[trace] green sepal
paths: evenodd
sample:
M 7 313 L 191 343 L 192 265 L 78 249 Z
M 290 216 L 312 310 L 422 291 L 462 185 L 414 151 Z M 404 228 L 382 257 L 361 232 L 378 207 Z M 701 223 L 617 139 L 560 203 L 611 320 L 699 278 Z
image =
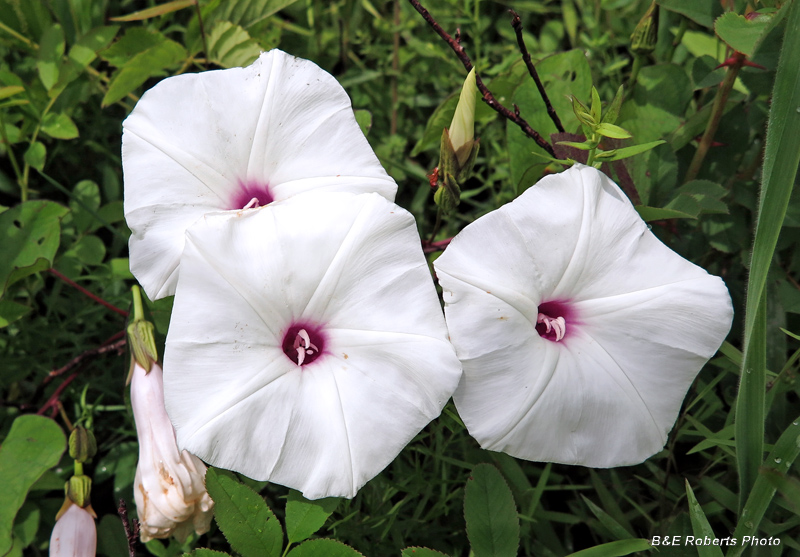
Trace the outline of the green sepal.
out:
M 591 92 L 591 107 L 590 109 L 592 118 L 594 122 L 601 122 L 601 110 L 602 103 L 598 92 L 596 88 L 592 85 Z
M 589 129 L 593 129 L 598 123 L 593 119 L 589 109 L 585 106 L 574 96 L 571 97 L 574 112 L 576 117 L 583 126 L 587 126 Z
M 651 52 L 655 49 L 657 42 L 658 23 L 659 9 L 655 0 L 653 1 L 650 6 L 638 23 L 631 37 L 631 43 L 630 50 L 634 53 L 646 53 Z
M 604 162 L 609 162 L 623 159 L 648 151 L 666 142 L 663 140 L 659 140 L 653 142 L 600 152 L 596 153 L 595 159 L 600 159 Z
M 589 150 L 597 147 L 597 145 L 589 142 L 582 142 L 582 143 L 567 141 L 560 141 L 555 144 L 576 148 L 580 150 Z
M 85 475 L 73 475 L 65 485 L 65 497 L 81 508 L 87 507 L 90 503 L 91 486 L 92 482 L 90 477 Z
M 434 201 L 444 214 L 449 214 L 460 204 L 461 186 L 470 176 L 479 148 L 479 139 L 466 144 L 463 148 L 469 145 L 470 151 L 465 163 L 461 166 L 458 161 L 458 154 L 454 150 L 449 135 L 449 131 L 445 128 L 442 134 L 440 147 L 439 174 L 438 188 L 434 195 Z
M 154 325 L 150 322 L 142 320 L 132 322 L 128 327 L 127 330 L 133 360 L 149 373 L 151 366 L 158 358 L 154 335 Z
M 82 426 L 77 426 L 71 433 L 69 439 L 69 453 L 70 457 L 77 461 L 82 463 L 86 462 L 94 457 L 97 451 L 97 446 L 95 437 L 91 430 L 88 430 Z
M 614 124 L 618 117 L 624 97 L 624 90 L 623 85 L 620 85 L 613 99 L 602 118 L 600 123 Z

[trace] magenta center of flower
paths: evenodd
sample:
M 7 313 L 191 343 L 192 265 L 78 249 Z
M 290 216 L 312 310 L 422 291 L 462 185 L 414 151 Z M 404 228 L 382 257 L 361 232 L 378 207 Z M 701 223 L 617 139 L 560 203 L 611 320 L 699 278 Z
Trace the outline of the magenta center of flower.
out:
M 320 327 L 309 323 L 298 323 L 289 327 L 284 337 L 282 344 L 282 348 L 287 357 L 297 365 L 302 366 L 310 364 L 316 360 L 324 351 L 326 340 L 324 333 Z
M 269 187 L 268 183 L 256 180 L 249 180 L 245 181 L 239 180 L 237 189 L 231 198 L 229 209 L 233 210 L 254 208 L 264 206 L 274 201 L 274 197 Z
M 556 342 L 562 341 L 566 336 L 568 332 L 568 325 L 572 319 L 572 311 L 569 305 L 563 302 L 554 301 L 542 303 L 538 308 L 536 331 L 541 337 L 548 340 Z

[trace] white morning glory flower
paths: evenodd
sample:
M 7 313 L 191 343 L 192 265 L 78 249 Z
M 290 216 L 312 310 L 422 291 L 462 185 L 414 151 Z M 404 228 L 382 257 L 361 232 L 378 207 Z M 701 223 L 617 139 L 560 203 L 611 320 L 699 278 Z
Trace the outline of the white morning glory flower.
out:
M 409 213 L 377 194 L 314 193 L 295 197 L 258 210 L 208 214 L 188 229 L 164 359 L 166 406 L 177 432 L 178 445 L 213 465 L 301 490 L 308 499 L 335 496 L 353 497 L 361 486 L 387 466 L 413 437 L 440 412 L 455 389 L 461 374 L 460 363 L 448 339 L 444 318 L 421 246 L 414 219 Z
M 197 457 L 177 448 L 175 432 L 164 407 L 163 373 L 160 366 L 153 362 L 148 373 L 139 363 L 135 363 L 131 380 L 131 404 L 134 415 L 139 443 L 139 458 L 134 479 L 134 493 L 140 525 L 140 536 L 143 543 L 153 538 L 166 538 L 173 534 L 182 543 L 192 531 L 201 534 L 209 530 L 215 504 L 206 491 L 204 482 L 206 467 Z
M 132 235 L 130 239 L 130 268 L 152 300 L 174 294 L 185 229 L 205 213 L 265 205 L 307 191 L 376 192 L 393 201 L 397 186 L 380 165 L 355 120 L 349 97 L 335 79 L 310 61 L 299 59 L 274 49 L 248 67 L 181 75 L 165 79 L 145 93 L 123 125 L 122 156 L 125 186 L 124 212 Z
M 595 168 L 578 165 L 560 174 L 546 177 L 514 201 L 470 224 L 456 237 L 434 265 L 444 292 L 445 312 L 449 331 L 465 372 L 453 399 L 471 435 L 485 448 L 530 460 L 607 467 L 639 463 L 663 448 L 686 393 L 696 374 L 722 343 L 732 324 L 732 306 L 725 283 L 666 248 L 649 230 L 618 186 Z
M 58 518 L 51 534 L 49 550 L 49 557 L 95 557 L 96 553 L 97 539 L 95 520 L 88 510 L 75 504 L 70 504 L 66 510 Z

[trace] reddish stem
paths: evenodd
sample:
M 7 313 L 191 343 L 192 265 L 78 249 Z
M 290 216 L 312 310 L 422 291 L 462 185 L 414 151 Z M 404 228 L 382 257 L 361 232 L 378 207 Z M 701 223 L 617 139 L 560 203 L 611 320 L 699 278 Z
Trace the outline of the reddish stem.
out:
M 54 419 L 58 409 L 58 403 L 60 396 L 66 387 L 78 376 L 79 372 L 75 371 L 62 382 L 56 389 L 39 411 L 38 410 L 37 415 L 44 415 L 48 408 L 52 408 L 50 417 Z
M 73 281 L 53 268 L 48 269 L 48 271 L 67 284 L 71 286 L 96 302 L 110 310 L 115 312 L 125 317 L 128 317 L 128 312 L 114 306 Z

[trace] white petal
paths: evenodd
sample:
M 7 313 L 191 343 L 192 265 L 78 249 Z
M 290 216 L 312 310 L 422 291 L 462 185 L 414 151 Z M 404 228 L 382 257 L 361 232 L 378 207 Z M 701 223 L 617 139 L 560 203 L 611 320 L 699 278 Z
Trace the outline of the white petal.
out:
M 179 445 L 213 464 L 301 490 L 307 497 L 354 496 L 359 488 L 381 471 L 429 421 L 438 415 L 457 385 L 461 369 L 450 342 L 412 216 L 376 194 L 360 195 L 315 193 L 292 198 L 255 211 L 208 215 L 188 230 L 165 356 L 166 405 L 176 427 Z M 322 355 L 300 367 L 283 352 L 284 334 L 299 321 L 321 327 L 325 336 Z M 290 352 L 306 343 L 304 337 L 287 345 Z M 310 335 L 308 345 L 320 343 Z
M 311 190 L 379 193 L 393 201 L 397 186 L 382 168 L 355 121 L 348 96 L 334 78 L 314 64 L 274 50 L 264 54 L 250 67 L 181 75 L 163 80 L 144 95 L 123 125 L 123 166 L 125 181 L 125 215 L 132 233 L 130 244 L 132 271 L 152 299 L 174 294 L 185 229 L 208 211 L 228 210 L 242 182 L 256 181 L 268 185 L 275 201 Z
M 618 187 L 597 170 L 578 165 L 566 172 L 545 178 L 511 203 L 467 226 L 434 264 L 443 289 L 448 327 L 465 373 L 453 399 L 471 434 L 486 448 L 532 460 L 605 467 L 638 463 L 662 449 L 685 395 L 696 374 L 722 343 L 732 323 L 732 305 L 723 282 L 669 250 L 650 232 Z M 544 339 L 535 331 L 540 304 L 553 301 L 567 304 L 572 312 L 565 320 L 565 337 L 559 342 Z
M 213 504 L 205 489 L 204 480 L 206 467 L 197 457 L 178 449 L 173 428 L 164 406 L 162 369 L 157 364 L 153 364 L 149 373 L 136 363 L 131 382 L 131 403 L 135 419 L 140 449 L 134 484 L 134 495 L 139 516 L 141 537 L 144 543 L 152 538 L 165 538 L 172 534 L 184 539 L 194 527 L 199 535 L 208 531 L 212 514 Z
M 56 523 L 51 534 L 49 553 L 50 557 L 95 557 L 97 541 L 97 537 L 95 521 L 88 511 L 72 503 Z

